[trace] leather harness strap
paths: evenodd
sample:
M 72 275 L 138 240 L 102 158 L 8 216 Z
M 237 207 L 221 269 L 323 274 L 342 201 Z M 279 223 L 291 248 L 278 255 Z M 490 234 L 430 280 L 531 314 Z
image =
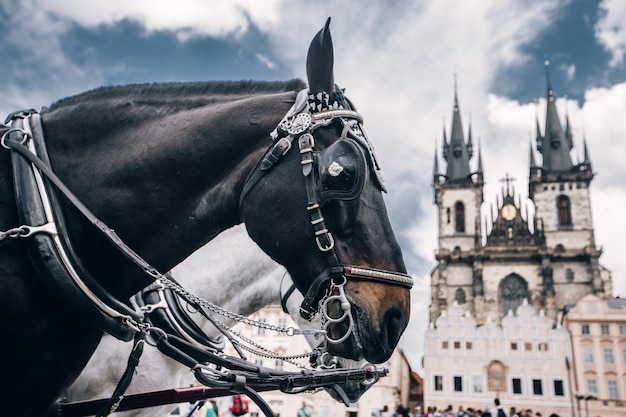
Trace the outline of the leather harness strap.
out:
M 341 264 L 334 249 L 334 239 L 326 225 L 321 206 L 322 202 L 319 194 L 315 169 L 316 165 L 314 130 L 327 125 L 338 119 L 343 125 L 342 134 L 338 140 L 352 140 L 365 149 L 370 161 L 370 168 L 376 171 L 376 175 L 381 191 L 385 190 L 383 182 L 378 172 L 378 165 L 371 145 L 360 125 L 364 122 L 362 116 L 352 109 L 332 109 L 312 113 L 306 104 L 307 89 L 299 93 L 293 106 L 272 133 L 273 143 L 249 176 L 240 194 L 239 209 L 241 218 L 241 208 L 246 197 L 254 187 L 291 148 L 293 142 L 297 139 L 307 197 L 306 209 L 309 214 L 316 244 L 319 250 L 325 254 L 328 266 L 311 283 L 302 303 L 300 313 L 303 318 L 311 320 L 318 310 L 318 303 L 324 295 L 330 281 L 335 280 L 339 283 L 345 278 L 368 280 L 411 288 L 414 280 L 407 274 L 391 271 L 385 271 L 364 267 L 346 266 Z

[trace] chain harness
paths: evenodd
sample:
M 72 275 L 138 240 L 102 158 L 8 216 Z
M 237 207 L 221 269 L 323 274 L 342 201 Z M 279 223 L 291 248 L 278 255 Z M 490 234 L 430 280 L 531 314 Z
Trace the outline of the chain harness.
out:
M 192 369 L 197 380 L 210 387 L 223 388 L 248 394 L 268 417 L 274 417 L 273 411 L 249 385 L 273 386 L 285 392 L 298 392 L 328 386 L 340 382 L 359 381 L 367 386 L 388 373 L 387 369 L 368 364 L 357 370 L 334 370 L 330 373 L 324 372 L 328 367 L 324 358 L 327 353 L 319 349 L 298 355 L 279 355 L 238 334 L 223 323 L 207 314 L 202 314 L 225 333 L 229 333 L 249 343 L 252 347 L 244 347 L 239 341 L 232 344 L 240 353 L 242 359 L 223 355 L 212 346 L 200 346 L 149 324 L 144 317 L 153 310 L 164 306 L 152 306 L 137 311 L 130 309 L 124 304 L 104 297 L 83 281 L 80 268 L 73 261 L 73 251 L 68 252 L 61 240 L 67 237 L 57 219 L 61 214 L 54 209 L 55 193 L 60 192 L 116 247 L 130 260 L 165 288 L 170 289 L 193 306 L 198 306 L 200 312 L 205 308 L 228 319 L 291 336 L 298 334 L 326 335 L 326 327 L 330 324 L 351 317 L 348 310 L 339 318 L 332 318 L 325 307 L 338 297 L 342 305 L 349 303 L 343 291 L 345 282 L 329 286 L 329 293 L 318 301 L 324 328 L 312 330 L 280 327 L 254 320 L 226 310 L 190 293 L 149 264 L 122 241 L 114 231 L 92 214 L 53 172 L 47 159 L 39 115 L 33 109 L 10 114 L 5 123 L 13 122 L 11 127 L 0 127 L 0 145 L 12 152 L 15 176 L 17 170 L 24 169 L 36 196 L 43 204 L 39 225 L 25 224 L 0 232 L 0 243 L 7 239 L 36 238 L 41 247 L 43 240 L 58 252 L 59 262 L 65 269 L 66 279 L 71 280 L 76 288 L 73 294 L 88 299 L 96 312 L 94 320 L 98 327 L 122 340 L 135 340 L 128 366 L 113 395 L 97 416 L 105 416 L 115 411 L 122 401 L 142 352 L 144 341 L 157 346 L 160 351 Z M 320 363 L 320 371 L 307 370 L 302 364 L 297 364 L 302 370 L 298 373 L 272 370 L 251 364 L 245 360 L 238 346 L 256 355 L 289 361 L 311 357 L 311 362 Z M 307 208 L 322 221 L 315 222 L 322 227 L 316 234 L 316 240 L 321 251 L 332 251 L 332 235 L 325 229 L 319 206 Z M 350 321 L 349 332 L 339 340 L 327 339 L 331 343 L 339 343 L 350 335 L 353 325 Z M 331 295 L 336 289 L 339 295 Z

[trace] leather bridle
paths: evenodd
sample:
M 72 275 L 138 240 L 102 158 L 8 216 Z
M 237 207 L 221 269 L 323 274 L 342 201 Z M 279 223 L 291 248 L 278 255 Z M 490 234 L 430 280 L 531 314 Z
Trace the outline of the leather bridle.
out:
M 345 265 L 340 262 L 334 248 L 334 240 L 323 215 L 314 167 L 316 162 L 314 132 L 318 128 L 326 126 L 338 120 L 343 126 L 342 134 L 337 140 L 352 140 L 358 143 L 367 156 L 369 167 L 376 175 L 381 191 L 385 191 L 378 169 L 372 147 L 362 128 L 363 118 L 359 113 L 351 109 L 334 109 L 312 112 L 307 104 L 308 91 L 304 89 L 299 93 L 293 106 L 272 133 L 273 143 L 247 180 L 240 196 L 240 211 L 245 198 L 258 182 L 291 148 L 293 142 L 297 141 L 301 158 L 302 172 L 306 189 L 307 199 L 306 207 L 314 233 L 317 248 L 325 255 L 328 267 L 317 276 L 309 287 L 300 308 L 301 316 L 310 321 L 335 290 L 339 293 L 341 307 L 344 311 L 343 317 L 350 316 L 350 304 L 342 289 L 348 279 L 374 281 L 409 288 L 413 287 L 413 279 L 408 275 L 400 272 L 381 270 L 365 267 Z M 331 321 L 330 314 L 326 311 L 323 315 Z M 327 339 L 332 342 L 338 343 L 343 340 Z

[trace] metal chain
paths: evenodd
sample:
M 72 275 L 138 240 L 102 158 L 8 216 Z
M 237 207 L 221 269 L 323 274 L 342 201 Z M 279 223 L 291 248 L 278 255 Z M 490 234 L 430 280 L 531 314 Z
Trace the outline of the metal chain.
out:
M 228 319 L 229 319 L 256 327 L 281 333 L 291 336 L 298 333 L 293 327 L 281 327 L 263 322 L 257 321 L 248 317 L 232 312 L 209 302 L 189 292 L 178 284 L 170 280 L 166 276 L 162 276 L 157 279 L 166 287 L 172 290 L 185 299 L 201 306 Z
M 27 235 L 29 231 L 29 229 L 25 226 L 20 226 L 18 227 L 9 229 L 5 231 L 0 231 L 0 242 L 8 238 L 12 238 L 13 239 L 22 237 Z
M 259 328 L 285 334 L 292 337 L 298 331 L 292 327 L 285 328 L 254 320 L 249 318 L 227 310 L 192 294 L 176 283 L 165 277 L 159 278 L 164 286 L 172 290 L 182 297 L 228 319 Z M 292 364 L 302 369 L 307 367 L 301 363 L 295 361 L 299 359 L 304 359 L 313 356 L 317 352 L 305 352 L 301 354 L 293 355 L 280 355 L 264 347 L 231 328 L 217 318 L 213 318 L 213 321 L 223 329 L 250 346 L 243 344 L 238 345 L 240 348 L 258 356 L 273 359 L 279 359 Z

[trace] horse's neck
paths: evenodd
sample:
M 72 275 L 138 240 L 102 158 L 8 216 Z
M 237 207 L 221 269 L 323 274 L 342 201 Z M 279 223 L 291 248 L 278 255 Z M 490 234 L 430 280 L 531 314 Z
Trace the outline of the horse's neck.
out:
M 59 175 L 73 192 L 106 224 L 117 231 L 126 243 L 160 271 L 168 271 L 222 231 L 239 222 L 239 195 L 247 177 L 270 143 L 268 134 L 286 113 L 295 98 L 294 92 L 261 95 L 167 114 L 160 118 L 146 116 L 144 120 L 134 120 L 136 111 L 117 121 L 103 111 L 90 113 L 78 107 L 44 114 L 44 126 L 49 142 L 50 158 Z M 85 243 L 78 250 L 88 268 L 100 275 L 102 281 L 113 275 L 121 278 L 110 286 L 115 295 L 129 295 L 145 284 L 144 277 L 138 277 L 136 269 L 107 261 L 111 254 L 103 254 L 102 242 L 93 243 L 87 234 L 92 230 L 71 226 L 73 231 L 82 230 L 85 235 L 77 237 Z M 156 114 L 163 109 L 151 109 Z M 116 130 L 108 125 L 115 124 Z

